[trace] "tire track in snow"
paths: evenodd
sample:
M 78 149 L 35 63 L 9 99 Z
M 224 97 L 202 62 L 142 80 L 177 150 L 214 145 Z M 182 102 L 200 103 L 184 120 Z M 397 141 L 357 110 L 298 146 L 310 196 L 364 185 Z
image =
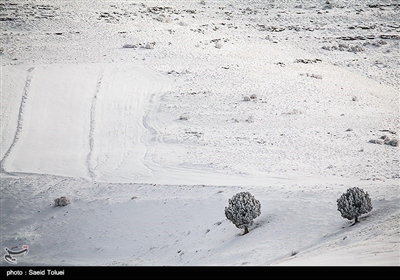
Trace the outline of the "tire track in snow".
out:
M 14 138 L 8 149 L 4 155 L 0 162 L 0 172 L 6 172 L 4 168 L 4 163 L 7 158 L 10 154 L 12 150 L 17 143 L 19 139 L 19 137 L 23 127 L 23 121 L 25 105 L 26 101 L 28 97 L 30 85 L 33 77 L 33 73 L 34 67 L 27 69 L 28 73 L 25 84 L 21 101 L 18 113 L 18 117 L 16 130 L 15 133 Z
M 89 140 L 89 152 L 87 156 L 86 162 L 88 174 L 92 181 L 94 181 L 96 176 L 94 172 L 94 169 L 91 164 L 93 150 L 94 148 L 94 136 L 93 138 L 95 127 L 95 117 L 97 101 L 97 97 L 99 93 L 104 74 L 104 69 L 101 69 L 100 72 L 98 80 L 96 86 L 94 95 L 92 99 L 92 102 L 90 112 L 90 119 Z
M 153 172 L 155 171 L 155 166 L 159 167 L 153 159 L 153 154 L 157 143 L 162 143 L 161 138 L 159 133 L 155 126 L 155 115 L 158 110 L 160 103 L 159 98 L 160 98 L 159 94 L 153 94 L 150 98 L 148 103 L 148 109 L 142 119 L 142 123 L 144 128 L 146 129 L 149 134 L 149 138 L 144 141 L 146 148 L 146 152 L 144 157 L 143 162 L 146 167 Z
M 149 99 L 147 109 L 142 119 L 142 125 L 148 131 L 142 136 L 142 140 L 146 148 L 146 151 L 143 160 L 143 165 L 152 172 L 153 176 L 156 174 L 161 175 L 161 177 L 167 178 L 176 173 L 182 172 L 182 170 L 178 168 L 174 168 L 169 166 L 165 166 L 158 163 L 154 160 L 154 155 L 156 148 L 158 144 L 164 145 L 163 136 L 157 123 L 157 113 L 161 104 L 161 99 L 164 94 L 166 94 L 161 91 L 152 94 Z

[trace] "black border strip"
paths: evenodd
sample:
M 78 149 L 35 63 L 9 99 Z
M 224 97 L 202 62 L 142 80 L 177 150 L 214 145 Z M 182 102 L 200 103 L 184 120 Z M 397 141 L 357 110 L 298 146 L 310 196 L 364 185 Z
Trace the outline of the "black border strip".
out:
M 23 266 L 1 266 L 1 275 L 6 277 L 1 279 L 41 278 L 64 279 L 81 279 L 81 277 L 116 279 L 239 279 L 243 280 L 252 279 L 316 279 L 320 280 L 325 279 L 380 279 L 398 279 L 400 266 L 388 267 L 339 267 L 335 266 L 323 267 L 311 267 L 267 266 L 263 267 L 255 266 L 226 266 L 222 267 L 212 266 L 185 266 L 181 267 L 175 266 L 35 266 L 31 267 Z

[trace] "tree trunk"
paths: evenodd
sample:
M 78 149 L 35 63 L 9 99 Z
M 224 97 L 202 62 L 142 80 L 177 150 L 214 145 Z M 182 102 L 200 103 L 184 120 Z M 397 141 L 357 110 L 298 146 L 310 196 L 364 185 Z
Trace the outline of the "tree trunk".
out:
M 353 226 L 360 221 L 358 221 L 358 217 L 359 216 L 355 217 L 355 221 L 354 222 L 351 226 Z
M 247 227 L 245 227 L 243 235 L 247 234 L 249 231 Z

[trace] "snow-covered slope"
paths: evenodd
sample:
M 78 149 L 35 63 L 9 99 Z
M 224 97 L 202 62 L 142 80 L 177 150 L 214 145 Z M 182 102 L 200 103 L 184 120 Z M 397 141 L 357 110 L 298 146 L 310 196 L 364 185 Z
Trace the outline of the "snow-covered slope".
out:
M 30 253 L 17 259 L 20 265 L 393 265 L 400 265 L 399 147 L 383 143 L 382 136 L 398 140 L 399 112 L 399 7 L 389 1 L 381 4 L 340 1 L 279 2 L 275 1 L 69 1 L 46 1 L 8 1 L 2 4 L 1 127 L 1 246 L 16 249 L 28 244 Z M 250 191 L 261 203 L 261 212 L 249 234 L 245 235 L 223 216 L 227 200 L 239 191 Z M 341 217 L 335 201 L 347 189 L 356 185 L 370 194 L 374 208 L 355 225 Z M 64 207 L 53 207 L 54 198 L 67 196 L 72 203 Z

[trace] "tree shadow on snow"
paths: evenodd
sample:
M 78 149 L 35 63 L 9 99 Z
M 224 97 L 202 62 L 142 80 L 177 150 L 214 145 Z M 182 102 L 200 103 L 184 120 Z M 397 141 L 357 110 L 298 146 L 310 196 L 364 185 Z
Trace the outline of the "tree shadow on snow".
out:
M 261 217 L 259 217 L 255 219 L 254 224 L 250 227 L 249 228 L 249 233 L 254 230 L 258 228 L 262 227 L 268 224 L 272 221 L 274 220 L 273 217 L 273 215 L 264 215 Z M 242 233 L 238 235 L 245 235 Z

